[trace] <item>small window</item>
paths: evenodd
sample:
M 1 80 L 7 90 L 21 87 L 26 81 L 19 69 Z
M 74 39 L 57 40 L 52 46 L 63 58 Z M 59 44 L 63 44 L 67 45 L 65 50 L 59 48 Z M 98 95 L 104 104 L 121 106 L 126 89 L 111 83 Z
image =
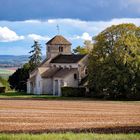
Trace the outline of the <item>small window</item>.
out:
M 59 52 L 63 52 L 63 47 L 59 47 Z
M 61 52 L 63 52 L 63 47 L 61 47 Z
M 77 80 L 77 74 L 74 74 L 74 79 Z

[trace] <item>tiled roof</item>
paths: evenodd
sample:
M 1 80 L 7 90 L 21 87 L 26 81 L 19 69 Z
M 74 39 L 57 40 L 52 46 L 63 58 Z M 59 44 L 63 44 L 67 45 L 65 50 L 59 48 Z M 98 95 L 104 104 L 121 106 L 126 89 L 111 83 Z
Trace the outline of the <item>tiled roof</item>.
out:
M 75 68 L 70 68 L 72 69 L 66 68 L 63 69 L 63 68 L 59 70 L 54 76 L 54 77 L 58 77 L 59 78 L 67 76 L 69 73 L 76 72 L 77 69 Z
M 43 78 L 47 78 L 58 77 L 64 77 L 70 73 L 72 72 L 76 72 L 77 69 L 73 68 L 70 69 L 66 68 L 62 69 L 64 68 L 51 68 L 47 70 L 43 73 L 42 73 L 41 77 Z
M 52 59 L 50 63 L 76 63 L 86 56 L 87 55 L 77 55 L 71 54 L 73 55 L 59 55 L 53 59 Z
M 30 82 L 34 82 L 36 78 L 36 76 L 32 76 L 29 80 Z
M 40 74 L 44 73 L 48 68 L 44 67 L 39 67 L 38 70 Z
M 54 37 L 45 44 L 50 45 L 71 45 L 71 43 L 66 39 L 62 36 L 61 35 L 57 35 Z
M 47 70 L 43 73 L 41 75 L 42 78 L 50 78 L 54 76 L 52 75 L 55 75 L 60 68 L 51 68 Z

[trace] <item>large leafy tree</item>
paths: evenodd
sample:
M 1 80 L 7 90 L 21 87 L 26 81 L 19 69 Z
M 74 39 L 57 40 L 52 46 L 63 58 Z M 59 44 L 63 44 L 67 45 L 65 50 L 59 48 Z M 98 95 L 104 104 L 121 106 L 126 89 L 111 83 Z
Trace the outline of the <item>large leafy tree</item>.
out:
M 79 54 L 87 54 L 91 52 L 89 51 L 91 51 L 93 47 L 93 43 L 91 41 L 87 40 L 85 42 L 84 40 L 84 45 L 82 46 L 77 46 L 74 50 L 73 48 L 74 53 Z
M 140 96 L 140 42 L 140 27 L 138 27 L 133 24 L 121 24 L 119 25 L 114 25 L 106 29 L 98 35 L 97 36 L 93 38 L 94 42 L 94 47 L 90 55 L 89 64 L 89 86 L 92 90 L 94 96 L 102 97 L 117 98 L 139 98 Z
M 32 70 L 33 70 L 40 64 L 42 59 L 41 54 L 41 49 L 40 44 L 36 41 L 34 41 L 34 45 L 32 47 L 33 51 L 32 49 L 29 53 L 31 53 L 31 57 L 30 55 L 29 60 L 30 58 L 29 62 L 31 69 Z

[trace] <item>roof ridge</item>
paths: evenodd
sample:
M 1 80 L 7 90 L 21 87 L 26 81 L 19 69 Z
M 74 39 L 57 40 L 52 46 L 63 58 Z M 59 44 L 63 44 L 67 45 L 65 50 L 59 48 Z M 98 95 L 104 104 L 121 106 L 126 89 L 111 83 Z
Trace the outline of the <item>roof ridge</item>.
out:
M 65 38 L 61 35 L 57 35 L 55 36 L 46 43 L 48 45 L 58 45 L 56 44 L 60 45 L 58 44 L 67 45 L 71 45 L 71 43 Z
M 77 63 L 87 55 L 72 55 L 74 54 L 68 55 L 61 55 L 63 54 L 59 55 L 54 58 L 49 62 L 52 63 Z

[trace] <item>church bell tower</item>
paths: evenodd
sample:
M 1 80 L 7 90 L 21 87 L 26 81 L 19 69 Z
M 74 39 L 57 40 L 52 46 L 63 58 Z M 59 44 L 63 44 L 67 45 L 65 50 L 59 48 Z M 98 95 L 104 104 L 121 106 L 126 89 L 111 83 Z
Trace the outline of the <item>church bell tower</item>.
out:
M 46 54 L 48 59 L 53 58 L 60 54 L 71 54 L 71 46 L 72 44 L 66 39 L 62 36 L 61 35 L 57 35 L 54 37 L 46 43 Z

